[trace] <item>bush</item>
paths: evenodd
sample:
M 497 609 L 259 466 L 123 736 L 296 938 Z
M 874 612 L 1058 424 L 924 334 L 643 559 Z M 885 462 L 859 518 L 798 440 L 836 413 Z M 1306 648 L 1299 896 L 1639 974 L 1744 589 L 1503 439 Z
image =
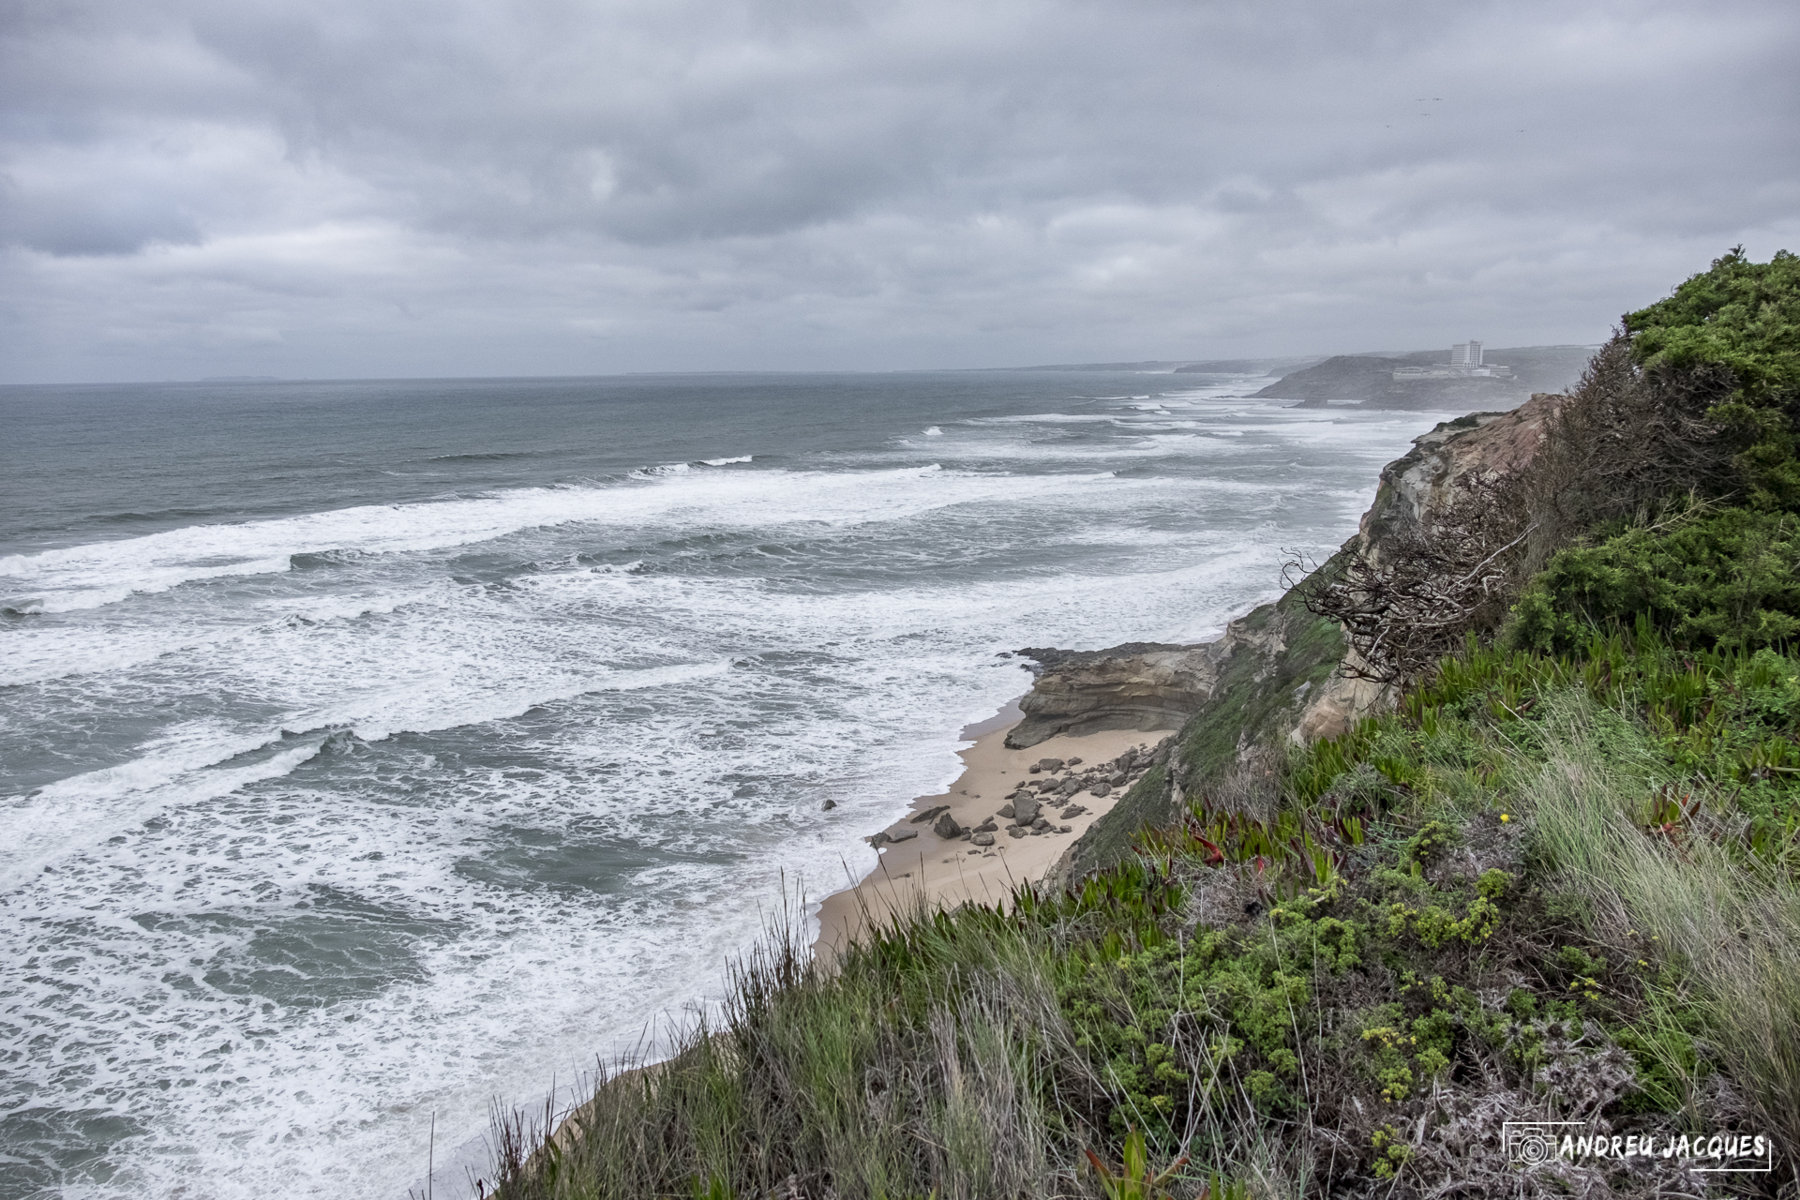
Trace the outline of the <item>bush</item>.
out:
M 1749 262 L 1740 245 L 1713 263 L 1710 269 L 1687 280 L 1668 298 L 1624 317 L 1639 363 L 1654 371 L 1685 371 L 1719 367 L 1731 373 L 1736 389 L 1735 400 L 1757 408 L 1791 408 L 1800 391 L 1800 257 L 1779 250 L 1767 264 Z
M 1796 424 L 1800 419 L 1800 258 L 1782 250 L 1765 264 L 1750 263 L 1739 246 L 1676 289 L 1669 298 L 1626 316 L 1624 325 L 1632 338 L 1634 358 L 1667 390 L 1709 394 L 1709 417 L 1726 429 L 1739 448 L 1736 463 L 1744 498 L 1755 507 L 1793 509 L 1800 505 L 1800 458 L 1796 458 Z
M 1564 653 L 1585 642 L 1594 627 L 1631 627 L 1641 615 L 1685 647 L 1735 649 L 1783 645 L 1800 633 L 1800 519 L 1793 514 L 1736 507 L 1702 513 L 1661 527 L 1631 529 L 1596 546 L 1571 548 L 1556 555 L 1515 605 L 1503 639 L 1508 646 Z

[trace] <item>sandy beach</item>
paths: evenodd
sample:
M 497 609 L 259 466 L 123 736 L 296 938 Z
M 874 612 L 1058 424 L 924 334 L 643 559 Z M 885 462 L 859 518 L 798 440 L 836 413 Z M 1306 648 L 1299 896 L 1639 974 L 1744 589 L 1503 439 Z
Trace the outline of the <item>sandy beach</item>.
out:
M 1023 751 L 1006 748 L 1005 737 L 1022 717 L 1011 703 L 995 717 L 963 729 L 973 744 L 959 752 L 965 768 L 947 792 L 916 798 L 907 814 L 888 828 L 890 833 L 916 833 L 909 839 L 880 847 L 881 862 L 865 877 L 821 901 L 815 953 L 835 957 L 870 925 L 915 908 L 949 909 L 967 901 L 1002 902 L 1019 883 L 1041 879 L 1089 825 L 1118 801 L 1122 787 L 1101 798 L 1085 791 L 1072 799 L 1088 811 L 1061 819 L 1062 804 L 1046 804 L 1045 813 L 1058 831 L 1014 838 L 1006 833 L 1007 817 L 997 815 L 1019 783 L 1045 778 L 1029 769 L 1044 759 L 1080 760 L 1084 768 L 1110 761 L 1134 746 L 1153 747 L 1170 731 L 1112 730 L 1077 736 L 1057 736 Z M 992 818 L 998 826 L 991 847 L 939 836 L 933 827 L 935 820 L 914 821 L 917 816 L 945 806 L 958 825 L 973 828 Z

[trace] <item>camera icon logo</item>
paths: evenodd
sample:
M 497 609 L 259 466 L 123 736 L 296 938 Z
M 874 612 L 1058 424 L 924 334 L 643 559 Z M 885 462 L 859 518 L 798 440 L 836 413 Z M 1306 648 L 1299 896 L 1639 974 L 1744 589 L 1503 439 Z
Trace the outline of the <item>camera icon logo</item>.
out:
M 1529 1166 L 1533 1166 L 1558 1158 L 1561 1140 L 1586 1126 L 1578 1122 L 1505 1122 L 1502 1133 L 1502 1147 L 1508 1161 Z

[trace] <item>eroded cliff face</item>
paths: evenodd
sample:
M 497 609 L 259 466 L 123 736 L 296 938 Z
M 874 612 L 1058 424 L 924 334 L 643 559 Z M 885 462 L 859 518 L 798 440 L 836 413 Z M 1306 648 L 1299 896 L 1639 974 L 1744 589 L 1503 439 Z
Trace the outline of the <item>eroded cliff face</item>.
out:
M 1260 751 L 1337 735 L 1392 702 L 1390 690 L 1344 669 L 1350 652 L 1336 624 L 1308 612 L 1296 589 L 1230 623 L 1220 639 L 1192 645 L 1133 643 L 1098 651 L 1026 650 L 1022 654 L 1038 663 L 1038 678 L 1020 705 L 1027 717 L 1008 735 L 1007 745 L 1023 749 L 1060 733 L 1111 729 L 1178 730 L 1156 750 L 1156 767 L 1072 846 L 1053 878 L 1067 882 L 1126 853 L 1137 829 L 1168 820 L 1193 795 L 1240 769 Z M 1365 553 L 1376 559 L 1404 532 L 1430 533 L 1433 522 L 1457 494 L 1460 479 L 1486 472 L 1507 472 L 1522 466 L 1535 454 L 1559 396 L 1540 393 L 1509 413 L 1477 413 L 1441 424 L 1415 440 L 1412 451 L 1384 468 L 1373 504 L 1339 554 Z
M 1479 412 L 1441 424 L 1414 440 L 1412 451 L 1383 468 L 1375 499 L 1360 522 L 1358 535 L 1345 548 L 1359 547 L 1379 562 L 1384 547 L 1406 528 L 1429 530 L 1434 516 L 1443 512 L 1464 479 L 1487 473 L 1507 473 L 1526 466 L 1541 445 L 1547 420 L 1553 415 L 1562 395 L 1539 393 L 1508 412 Z

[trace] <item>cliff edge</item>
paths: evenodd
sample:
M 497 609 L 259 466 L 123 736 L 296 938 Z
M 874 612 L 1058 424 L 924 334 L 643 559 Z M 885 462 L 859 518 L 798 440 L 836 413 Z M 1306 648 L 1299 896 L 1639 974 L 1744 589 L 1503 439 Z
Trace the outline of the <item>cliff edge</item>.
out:
M 1306 609 L 1303 584 L 1230 623 L 1218 640 L 1195 644 L 1129 643 L 1100 651 L 1024 650 L 1039 672 L 1030 691 L 1019 703 L 1026 717 L 1008 735 L 1007 746 L 1025 748 L 1057 735 L 1109 729 L 1176 729 L 1156 749 L 1153 769 L 1071 846 L 1046 883 L 1059 887 L 1124 857 L 1139 829 L 1168 822 L 1193 795 L 1226 786 L 1283 745 L 1334 736 L 1393 702 L 1389 689 L 1356 674 L 1340 627 Z M 1534 456 L 1560 396 L 1539 393 L 1511 411 L 1475 413 L 1440 424 L 1414 440 L 1412 450 L 1383 469 L 1375 499 L 1353 535 L 1321 572 L 1357 551 L 1377 561 L 1402 535 L 1429 531 L 1466 476 L 1520 469 Z

